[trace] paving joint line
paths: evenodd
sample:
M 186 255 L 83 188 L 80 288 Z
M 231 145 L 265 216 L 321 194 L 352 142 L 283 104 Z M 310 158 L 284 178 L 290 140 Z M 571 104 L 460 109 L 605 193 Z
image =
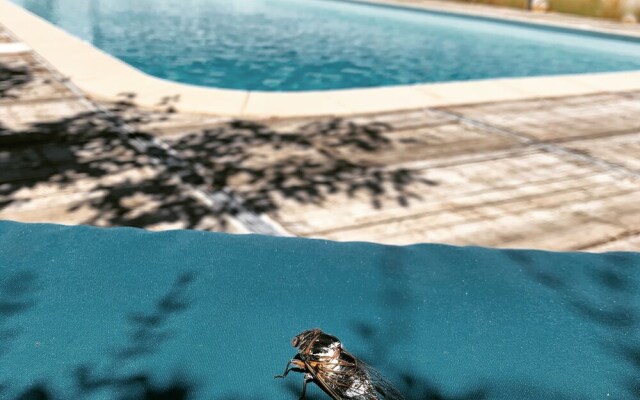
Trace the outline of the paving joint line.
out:
M 314 235 L 326 235 L 338 232 L 346 232 L 376 226 L 419 218 L 424 218 L 446 212 L 457 212 L 478 209 L 478 204 L 464 205 L 457 206 L 454 204 L 448 204 L 449 207 L 436 210 L 423 211 L 402 216 L 395 216 L 384 218 L 378 220 L 365 222 L 339 227 L 320 229 L 312 231 L 307 234 Z M 554 195 L 570 193 L 580 191 L 580 187 L 571 187 L 550 192 L 546 192 L 540 195 L 526 195 L 515 198 L 485 202 L 483 206 L 498 206 L 511 203 L 540 198 L 544 198 L 550 195 Z M 636 192 L 633 190 L 621 189 L 612 195 L 619 196 Z M 452 226 L 449 222 L 433 226 L 428 229 L 443 228 L 441 227 Z M 532 210 L 532 209 L 523 208 L 515 212 L 515 214 L 522 214 Z M 472 222 L 481 221 L 481 219 L 475 219 L 472 218 L 463 220 L 466 222 Z M 612 194 L 610 193 L 605 195 L 609 198 Z
M 542 141 L 526 134 L 520 133 L 511 129 L 499 127 L 493 125 L 476 119 L 467 117 L 459 113 L 435 108 L 431 110 L 456 118 L 462 123 L 504 136 L 512 138 L 516 138 L 526 145 L 546 151 L 553 154 L 564 155 L 613 172 L 617 172 L 637 178 L 640 178 L 640 172 L 632 170 L 622 165 L 615 163 L 574 150 L 553 143 Z
M 637 127 L 621 130 L 616 130 L 608 132 L 589 135 L 573 136 L 574 137 L 556 139 L 547 141 L 546 143 L 555 144 L 567 144 L 575 142 L 579 142 L 593 140 L 598 140 L 610 138 L 616 138 L 633 135 L 640 133 L 640 123 Z
M 640 99 L 640 90 L 629 90 L 631 91 L 615 92 L 610 92 L 608 93 L 615 94 L 616 94 L 626 99 L 631 99 L 635 100 L 636 99 Z
M 58 81 L 74 92 L 79 100 L 90 110 L 99 112 L 108 117 L 107 121 L 134 149 L 142 154 L 149 155 L 151 159 L 161 165 L 166 166 L 165 162 L 176 162 L 176 166 L 188 168 L 195 173 L 201 176 L 193 165 L 180 157 L 178 153 L 165 142 L 154 137 L 147 140 L 143 140 L 130 137 L 136 131 L 126 124 L 117 124 L 115 115 L 100 105 L 95 103 L 89 99 L 72 83 L 62 77 L 59 72 L 52 67 L 36 53 L 32 52 L 35 58 L 50 71 Z M 480 127 L 485 130 L 505 136 L 518 138 L 521 142 L 534 148 L 538 148 L 551 153 L 566 155 L 581 160 L 609 171 L 615 171 L 636 177 L 640 177 L 640 173 L 631 170 L 627 167 L 592 156 L 555 144 L 541 141 L 528 135 L 519 133 L 512 130 L 498 127 L 457 113 L 434 108 L 430 108 L 433 112 L 449 116 L 460 122 L 471 126 Z M 183 181 L 178 174 L 182 183 L 191 187 L 211 200 L 213 204 L 231 204 L 242 212 L 234 217 L 249 228 L 258 220 L 257 230 L 265 228 L 259 225 L 266 222 L 260 216 L 245 209 L 242 205 L 242 201 L 228 187 L 213 193 L 205 189 L 195 187 Z M 164 149 L 169 157 L 165 159 L 155 157 L 149 154 L 148 150 L 153 147 Z M 284 231 L 284 228 L 270 222 L 267 230 L 279 230 Z M 239 218 L 238 215 L 247 212 L 246 218 Z M 631 98 L 632 94 L 616 93 Z M 283 234 L 284 232 L 275 232 L 270 234 Z
M 573 249 L 573 250 L 578 251 L 587 251 L 592 248 L 597 246 L 606 245 L 606 244 L 640 235 L 640 230 L 630 230 L 622 233 L 618 235 L 613 236 L 603 240 L 598 241 L 594 241 L 590 243 Z
M 26 106 L 37 105 L 55 102 L 60 101 L 64 101 L 77 99 L 76 93 L 57 97 L 44 97 L 35 99 L 27 100 L 19 100 L 15 101 L 1 100 L 0 102 L 0 106 L 8 105 L 15 106 Z

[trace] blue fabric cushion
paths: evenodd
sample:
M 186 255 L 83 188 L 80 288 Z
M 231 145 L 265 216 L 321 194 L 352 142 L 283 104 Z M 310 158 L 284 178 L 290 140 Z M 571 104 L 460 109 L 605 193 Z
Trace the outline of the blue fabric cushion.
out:
M 184 231 L 153 233 L 128 228 L 108 229 L 0 222 L 0 399 L 298 399 L 302 381 L 300 374 L 291 374 L 284 381 L 272 379 L 295 353 L 289 340 L 300 331 L 316 326 L 339 337 L 347 349 L 376 367 L 403 391 L 408 399 L 637 399 L 640 388 L 640 334 L 638 329 L 640 305 L 640 255 L 631 253 L 590 254 L 462 248 L 429 244 L 404 247 Z M 308 399 L 328 398 L 315 385 L 309 385 Z

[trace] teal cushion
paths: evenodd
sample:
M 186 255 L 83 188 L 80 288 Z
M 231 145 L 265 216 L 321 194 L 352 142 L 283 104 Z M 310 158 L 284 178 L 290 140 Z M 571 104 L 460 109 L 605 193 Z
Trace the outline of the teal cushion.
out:
M 300 374 L 291 374 L 284 380 L 272 379 L 295 353 L 289 340 L 302 330 L 318 327 L 340 338 L 347 349 L 376 367 L 405 393 L 408 399 L 637 399 L 640 388 L 640 255 L 632 253 L 590 254 L 500 250 L 427 244 L 402 247 L 261 236 L 239 236 L 191 231 L 150 232 L 125 228 L 108 229 L 0 222 L 0 399 L 44 399 L 297 399 L 302 381 Z M 316 386 L 309 386 L 308 399 L 327 398 Z

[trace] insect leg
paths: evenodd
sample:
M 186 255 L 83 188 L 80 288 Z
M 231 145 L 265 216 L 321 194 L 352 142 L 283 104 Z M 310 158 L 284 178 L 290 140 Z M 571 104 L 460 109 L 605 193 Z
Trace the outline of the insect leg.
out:
M 299 369 L 304 370 L 305 368 L 304 364 L 301 360 L 297 359 L 294 358 L 288 362 L 282 375 L 275 375 L 274 379 L 275 378 L 285 378 L 291 370 L 295 369 Z M 289 368 L 293 363 L 294 367 L 290 368 Z
M 290 360 L 287 364 L 283 373 L 279 375 L 275 375 L 274 378 L 285 378 L 289 372 L 290 371 L 289 367 L 291 364 L 293 360 Z
M 307 383 L 313 380 L 313 376 L 311 374 L 307 373 L 305 373 L 303 384 L 303 387 L 301 396 L 299 399 L 299 400 L 303 400 L 305 399 Z

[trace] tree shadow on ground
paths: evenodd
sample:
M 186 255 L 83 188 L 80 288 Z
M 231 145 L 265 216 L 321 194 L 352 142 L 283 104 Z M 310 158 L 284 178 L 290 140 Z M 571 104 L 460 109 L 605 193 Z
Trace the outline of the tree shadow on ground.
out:
M 5 99 L 14 99 L 19 97 L 11 92 L 12 91 L 27 84 L 33 80 L 33 77 L 28 67 L 24 66 L 20 66 L 14 67 L 0 63 L 0 100 Z
M 12 128 L 0 125 L 0 210 L 45 200 L 39 193 L 68 194 L 54 199 L 67 205 L 65 212 L 84 216 L 73 222 L 112 226 L 161 227 L 167 225 L 195 229 L 224 229 L 228 217 L 243 211 L 259 214 L 278 211 L 288 200 L 300 204 L 322 204 L 335 194 L 366 197 L 373 207 L 383 208 L 390 201 L 406 206 L 417 196 L 415 188 L 419 185 L 436 185 L 418 172 L 402 168 L 390 169 L 377 164 L 374 156 L 365 160 L 355 156 L 362 154 L 381 154 L 389 149 L 391 127 L 380 123 L 358 123 L 336 118 L 296 124 L 288 128 L 272 128 L 273 124 L 236 120 L 216 123 L 207 128 L 194 129 L 159 140 L 152 127 L 172 121 L 175 116 L 171 98 L 167 100 L 163 112 L 137 110 L 132 101 L 135 95 L 125 94 L 123 99 L 104 110 L 91 110 L 53 121 L 37 121 L 26 127 Z M 3 80 L 5 86 L 20 85 L 24 78 Z M 20 71 L 4 75 L 21 76 Z M 85 195 L 73 200 L 73 193 Z
M 390 126 L 379 123 L 357 124 L 344 119 L 337 118 L 300 125 L 294 131 L 277 131 L 264 124 L 248 121 L 234 121 L 219 127 L 188 135 L 171 142 L 172 147 L 190 163 L 202 171 L 207 184 L 214 188 L 233 187 L 243 200 L 245 205 L 256 212 L 268 212 L 277 210 L 280 198 L 297 202 L 319 204 L 333 194 L 342 193 L 352 197 L 361 194 L 368 196 L 374 208 L 382 208 L 382 198 L 387 196 L 406 206 L 414 195 L 411 191 L 411 185 L 434 185 L 434 182 L 421 177 L 416 172 L 406 169 L 386 169 L 373 163 L 354 160 L 353 155 L 365 152 L 382 152 L 388 149 Z

